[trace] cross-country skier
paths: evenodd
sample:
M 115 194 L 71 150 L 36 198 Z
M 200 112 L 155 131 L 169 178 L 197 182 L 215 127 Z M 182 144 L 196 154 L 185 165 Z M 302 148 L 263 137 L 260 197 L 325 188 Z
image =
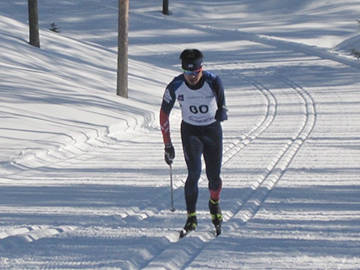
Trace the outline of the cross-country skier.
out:
M 186 49 L 181 53 L 180 57 L 182 65 L 183 73 L 172 80 L 167 86 L 164 94 L 160 112 L 160 121 L 164 144 L 165 144 L 165 162 L 170 165 L 175 157 L 175 151 L 171 141 L 170 130 L 169 116 L 176 100 L 179 102 L 182 112 L 181 135 L 183 150 L 188 170 L 188 174 L 185 186 L 185 199 L 188 218 L 184 227 L 180 234 L 181 237 L 190 231 L 195 230 L 197 226 L 196 210 L 196 206 L 198 195 L 198 183 L 201 173 L 201 157 L 203 155 L 206 166 L 206 173 L 208 180 L 208 186 L 210 194 L 209 204 L 209 208 L 212 220 L 216 230 L 217 235 L 221 233 L 222 215 L 219 203 L 222 186 L 222 181 L 220 176 L 223 150 L 222 143 L 223 136 L 222 131 L 221 122 L 227 119 L 227 112 L 223 85 L 221 79 L 213 73 L 203 70 L 203 55 L 198 49 Z

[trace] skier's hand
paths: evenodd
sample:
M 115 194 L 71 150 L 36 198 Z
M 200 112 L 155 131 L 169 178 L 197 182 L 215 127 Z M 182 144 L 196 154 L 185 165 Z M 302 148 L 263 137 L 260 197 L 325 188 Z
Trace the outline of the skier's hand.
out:
M 169 144 L 165 145 L 165 153 L 164 158 L 165 156 L 165 162 L 169 165 L 171 165 L 173 161 L 173 160 L 175 157 L 175 151 L 173 146 L 170 142 Z
M 224 121 L 228 119 L 227 113 L 228 109 L 227 110 L 226 106 L 221 107 L 223 108 L 217 110 L 215 117 L 216 120 L 220 122 Z

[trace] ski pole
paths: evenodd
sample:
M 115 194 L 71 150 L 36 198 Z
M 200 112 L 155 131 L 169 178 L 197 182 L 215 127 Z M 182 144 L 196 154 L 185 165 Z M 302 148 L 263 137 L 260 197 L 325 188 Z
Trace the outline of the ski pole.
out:
M 173 212 L 175 211 L 173 199 L 173 185 L 172 170 L 172 164 L 168 165 L 170 166 L 170 185 L 171 201 L 171 206 L 170 211 Z

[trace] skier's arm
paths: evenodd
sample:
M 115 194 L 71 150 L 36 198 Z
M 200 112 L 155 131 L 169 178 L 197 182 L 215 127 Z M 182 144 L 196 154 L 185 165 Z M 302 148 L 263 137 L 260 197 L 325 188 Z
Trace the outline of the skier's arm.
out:
M 171 141 L 170 130 L 170 125 L 169 116 L 175 102 L 175 96 L 174 91 L 170 91 L 168 85 L 168 87 L 165 91 L 160 111 L 160 124 L 163 137 L 163 139 L 165 146 L 165 159 L 166 163 L 170 165 L 175 157 L 175 151 Z
M 216 115 L 215 117 L 217 121 L 224 121 L 228 119 L 227 113 L 228 109 L 227 110 L 225 98 L 224 89 L 221 79 L 217 76 L 216 79 L 215 86 L 214 84 L 215 89 L 214 89 L 216 94 L 218 110 L 217 109 Z
M 163 140 L 165 145 L 171 144 L 170 127 L 169 119 L 169 115 L 164 112 L 163 109 L 160 109 L 160 125 L 163 138 Z
M 163 139 L 165 146 L 164 151 L 165 149 L 165 153 L 164 157 L 167 164 L 170 165 L 172 164 L 173 160 L 175 157 L 175 150 L 171 142 L 170 130 L 169 119 L 169 115 L 164 112 L 162 108 L 160 111 L 160 122 Z
M 171 144 L 170 127 L 170 122 L 169 120 L 171 111 L 174 105 L 176 99 L 175 94 L 173 90 L 172 83 L 170 83 L 167 87 L 164 93 L 161 107 L 160 112 L 160 125 L 163 137 L 164 144 L 167 145 L 167 144 Z

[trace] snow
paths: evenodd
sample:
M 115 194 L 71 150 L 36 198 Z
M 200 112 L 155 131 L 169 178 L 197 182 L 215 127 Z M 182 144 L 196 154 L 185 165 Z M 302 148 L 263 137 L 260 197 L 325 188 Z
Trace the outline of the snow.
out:
M 184 1 L 170 1 L 171 16 L 161 14 L 162 1 L 130 0 L 129 59 L 129 99 L 116 96 L 117 22 L 117 1 L 82 0 L 72 1 L 39 1 L 41 49 L 28 46 L 27 1 L 1 0 L 0 9 L 0 269 L 359 269 L 360 261 L 360 151 L 360 92 L 359 61 L 351 55 L 351 48 L 360 49 L 359 20 L 360 2 L 355 0 L 336 1 L 332 0 Z M 183 190 L 187 172 L 183 158 L 179 133 L 181 114 L 177 106 L 171 114 L 171 126 L 176 155 L 173 170 L 175 213 L 170 211 L 169 167 L 163 161 L 163 147 L 158 117 L 163 92 L 168 82 L 180 72 L 179 53 L 186 48 L 199 48 L 205 55 L 205 68 L 219 75 L 224 82 L 230 118 L 224 124 L 224 155 L 222 173 L 224 184 L 221 204 L 224 216 L 223 233 L 216 239 L 211 232 L 212 227 L 207 207 L 208 195 L 205 171 L 201 179 L 197 213 L 199 223 L 197 232 L 179 241 L 178 232 L 186 220 Z M 56 23 L 60 33 L 49 31 L 50 23 Z

